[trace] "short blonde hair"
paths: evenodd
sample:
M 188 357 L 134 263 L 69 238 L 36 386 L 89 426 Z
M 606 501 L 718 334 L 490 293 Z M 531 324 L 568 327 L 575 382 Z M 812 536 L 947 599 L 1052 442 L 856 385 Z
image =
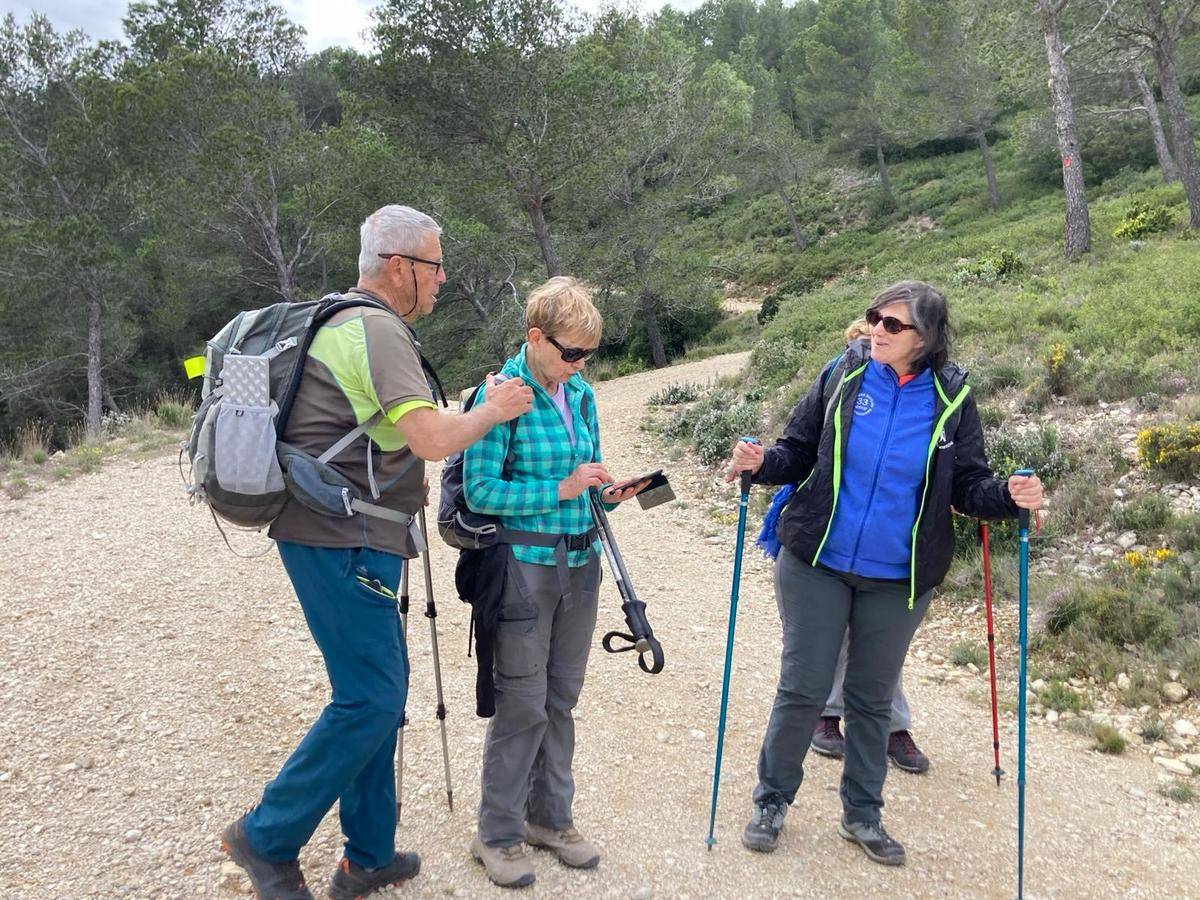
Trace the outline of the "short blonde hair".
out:
M 870 336 L 870 327 L 864 317 L 860 317 L 851 323 L 846 329 L 844 333 L 845 341 L 848 343 L 860 338 L 866 338 Z
M 602 331 L 602 317 L 592 301 L 590 290 L 579 280 L 566 276 L 556 276 L 529 292 L 525 313 L 525 329 L 538 328 L 550 336 L 577 333 L 586 337 L 594 344 L 598 344 Z

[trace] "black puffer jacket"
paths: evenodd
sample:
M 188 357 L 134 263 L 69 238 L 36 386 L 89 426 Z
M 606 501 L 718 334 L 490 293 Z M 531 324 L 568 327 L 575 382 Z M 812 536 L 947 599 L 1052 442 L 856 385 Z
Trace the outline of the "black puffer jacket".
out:
M 955 550 L 951 507 L 968 515 L 988 519 L 1016 518 L 1018 511 L 1004 480 L 994 477 L 985 456 L 981 423 L 963 370 L 950 363 L 935 374 L 935 412 L 930 434 L 940 423 L 941 433 L 931 450 L 922 487 L 911 568 L 909 602 L 943 582 Z M 853 412 L 870 348 L 857 341 L 811 388 L 794 409 L 782 437 L 765 452 L 764 462 L 753 481 L 762 484 L 800 483 L 782 514 L 777 528 L 780 542 L 799 558 L 815 566 L 833 517 L 835 470 L 839 472 L 854 418 Z

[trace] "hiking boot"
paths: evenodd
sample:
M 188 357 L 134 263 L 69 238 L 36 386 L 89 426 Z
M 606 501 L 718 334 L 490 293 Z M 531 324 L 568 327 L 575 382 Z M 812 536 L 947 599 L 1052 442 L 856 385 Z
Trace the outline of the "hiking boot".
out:
M 527 887 L 535 882 L 535 872 L 523 845 L 519 843 L 508 847 L 492 847 L 485 845 L 477 835 L 473 840 L 470 848 L 473 858 L 484 866 L 489 879 L 498 886 L 509 888 Z
M 246 872 L 256 895 L 261 900 L 313 900 L 313 896 L 306 886 L 298 860 L 283 862 L 274 862 L 261 857 L 250 845 L 244 830 L 244 815 L 224 829 L 221 838 L 221 846 L 234 862 Z
M 819 754 L 833 758 L 842 758 L 844 754 L 845 741 L 840 728 L 840 717 L 822 716 L 815 729 L 811 742 L 811 748 Z
M 915 743 L 908 730 L 899 730 L 889 734 L 887 754 L 899 768 L 910 773 L 923 774 L 929 769 L 930 761 Z
M 573 827 L 557 830 L 526 822 L 525 827 L 526 842 L 531 846 L 551 850 L 564 865 L 574 868 L 585 869 L 596 867 L 600 860 L 600 854 L 595 845 L 588 841 Z
M 362 867 L 345 858 L 341 860 L 331 880 L 328 896 L 334 900 L 357 900 L 385 887 L 397 885 L 416 876 L 420 870 L 420 857 L 414 853 L 397 853 L 390 864 L 376 869 L 370 869 Z
M 755 805 L 751 819 L 743 831 L 742 842 L 747 848 L 759 852 L 771 852 L 776 848 L 787 810 L 787 804 L 782 801 L 774 801 Z
M 881 822 L 869 823 L 849 823 L 843 818 L 838 827 L 838 834 L 843 838 L 859 845 L 870 860 L 883 865 L 892 866 L 904 865 L 906 858 L 904 847 L 888 835 Z

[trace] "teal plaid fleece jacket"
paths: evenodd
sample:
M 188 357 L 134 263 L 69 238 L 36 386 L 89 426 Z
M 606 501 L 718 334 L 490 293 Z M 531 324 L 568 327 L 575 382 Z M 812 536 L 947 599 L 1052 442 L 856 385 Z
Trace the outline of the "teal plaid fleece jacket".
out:
M 555 534 L 580 534 L 593 526 L 586 493 L 569 500 L 558 501 L 558 483 L 583 463 L 601 461 L 596 405 L 591 386 L 576 372 L 565 384 L 565 394 L 574 419 L 575 439 L 573 446 L 557 406 L 527 368 L 524 344 L 516 356 L 506 361 L 500 372 L 505 376 L 522 378 L 534 393 L 532 409 L 518 419 L 511 476 L 508 481 L 500 477 L 509 448 L 511 425 L 507 422 L 496 425 L 464 452 L 463 485 L 465 501 L 474 512 L 498 517 L 505 528 Z M 554 565 L 552 548 L 513 545 L 513 554 L 518 561 L 543 565 Z M 588 549 L 567 554 L 570 567 L 586 565 L 592 553 L 600 553 L 598 540 Z M 589 396 L 587 417 L 583 416 L 581 408 L 584 395 Z

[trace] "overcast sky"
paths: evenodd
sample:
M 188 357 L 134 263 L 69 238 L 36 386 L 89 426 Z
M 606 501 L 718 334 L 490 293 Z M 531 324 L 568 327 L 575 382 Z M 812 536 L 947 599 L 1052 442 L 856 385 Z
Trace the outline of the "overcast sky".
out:
M 364 34 L 370 27 L 369 10 L 377 4 L 377 0 L 277 0 L 286 10 L 291 18 L 307 30 L 308 50 L 317 51 L 333 45 L 347 45 L 366 51 L 370 46 Z M 121 22 L 128 3 L 115 0 L 95 0 L 89 3 L 78 0 L 0 0 L 0 12 L 14 13 L 20 23 L 26 22 L 33 11 L 44 13 L 59 30 L 79 28 L 95 38 L 118 38 L 122 36 Z M 658 8 L 666 0 L 626 0 L 619 5 L 636 5 L 642 8 Z M 586 11 L 596 11 L 601 5 L 601 0 L 576 0 L 575 5 Z M 686 10 L 699 6 L 702 0 L 671 0 L 670 5 Z

